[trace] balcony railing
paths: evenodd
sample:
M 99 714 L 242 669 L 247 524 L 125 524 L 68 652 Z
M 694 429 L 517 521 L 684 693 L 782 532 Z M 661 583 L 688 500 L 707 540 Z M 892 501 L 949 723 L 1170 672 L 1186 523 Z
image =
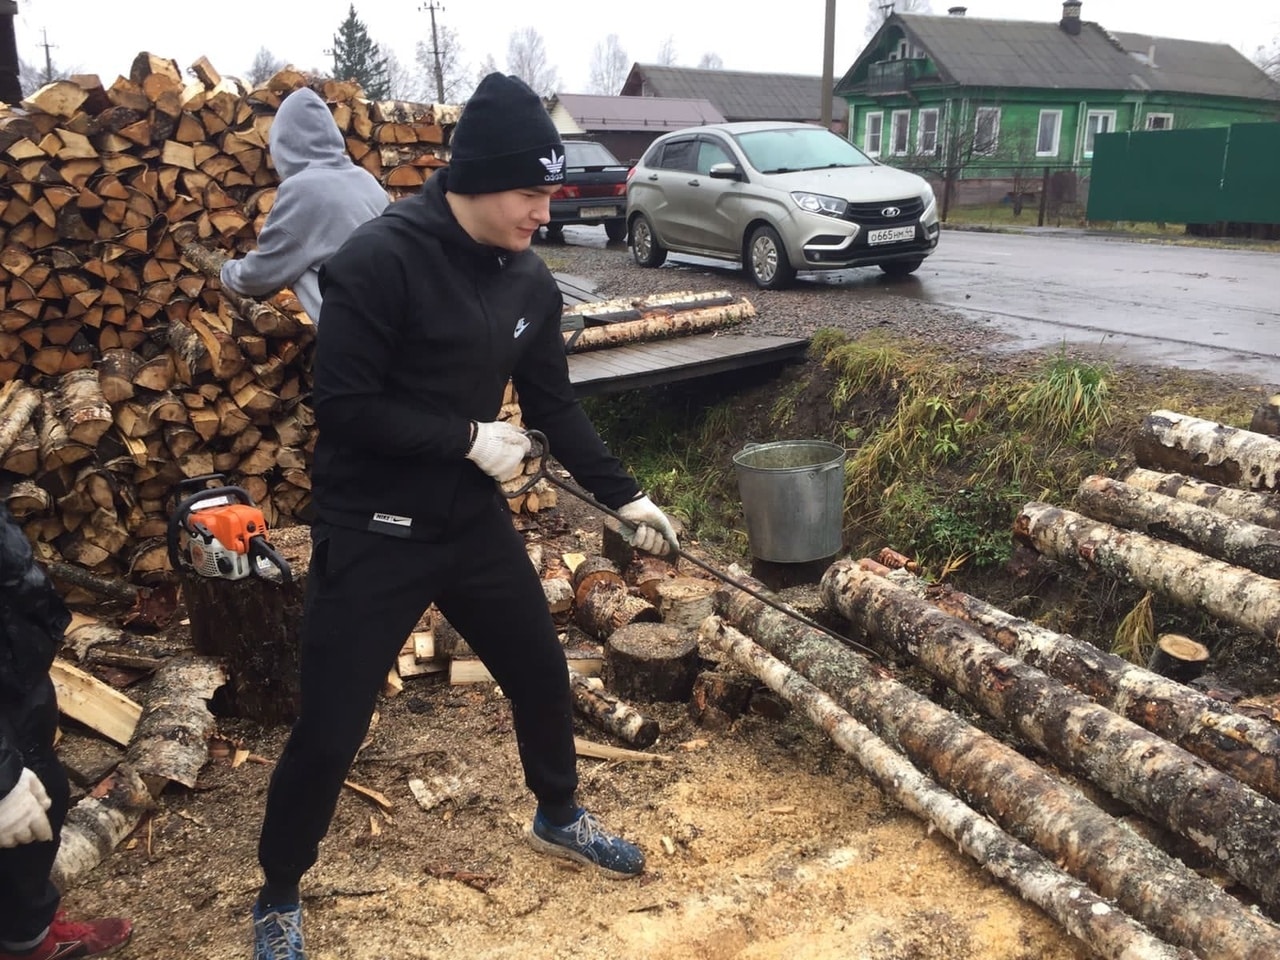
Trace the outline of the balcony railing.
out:
M 908 91 L 915 80 L 923 74 L 926 61 L 922 59 L 896 59 L 873 63 L 869 67 L 866 91 L 870 95 L 900 93 Z

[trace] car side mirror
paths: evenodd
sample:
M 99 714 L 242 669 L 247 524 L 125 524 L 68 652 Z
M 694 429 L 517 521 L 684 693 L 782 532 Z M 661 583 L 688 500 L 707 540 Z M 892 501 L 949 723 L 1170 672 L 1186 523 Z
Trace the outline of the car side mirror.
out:
M 737 164 L 730 162 L 720 162 L 712 165 L 709 169 L 709 176 L 713 179 L 744 180 L 743 174 Z

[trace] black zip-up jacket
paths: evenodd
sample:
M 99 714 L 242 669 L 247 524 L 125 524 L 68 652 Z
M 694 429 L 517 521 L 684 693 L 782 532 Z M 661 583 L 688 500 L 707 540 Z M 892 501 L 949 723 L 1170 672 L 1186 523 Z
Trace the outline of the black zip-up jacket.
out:
M 42 570 L 35 564 L 30 544 L 5 507 L 0 503 L 0 798 L 10 793 L 26 765 L 23 754 L 52 749 L 52 741 L 36 743 L 52 733 L 56 720 L 56 708 L 48 673 L 71 615 Z
M 635 481 L 607 449 L 577 401 L 570 382 L 561 328 L 562 297 L 549 269 L 531 249 L 516 254 L 476 243 L 458 224 L 445 198 L 448 169 L 433 174 L 419 195 L 394 203 L 384 214 L 360 226 L 321 271 L 323 307 L 314 368 L 314 399 L 318 430 L 313 469 L 313 495 L 318 521 L 417 539 L 432 539 L 459 531 L 498 495 L 496 483 L 465 457 L 470 441 L 469 421 L 496 421 L 508 378 L 514 379 L 524 424 L 546 434 L 554 457 L 601 502 L 615 509 L 640 493 Z

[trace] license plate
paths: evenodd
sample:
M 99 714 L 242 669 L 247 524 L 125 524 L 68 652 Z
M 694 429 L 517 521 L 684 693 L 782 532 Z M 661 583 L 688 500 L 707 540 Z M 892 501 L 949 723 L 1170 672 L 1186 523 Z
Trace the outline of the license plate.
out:
M 603 206 L 599 207 L 589 207 L 581 208 L 579 212 L 581 217 L 586 218 L 614 218 L 619 215 L 617 207 L 613 206 Z
M 913 226 L 896 227 L 869 231 L 867 235 L 867 245 L 876 245 L 914 240 L 917 229 Z

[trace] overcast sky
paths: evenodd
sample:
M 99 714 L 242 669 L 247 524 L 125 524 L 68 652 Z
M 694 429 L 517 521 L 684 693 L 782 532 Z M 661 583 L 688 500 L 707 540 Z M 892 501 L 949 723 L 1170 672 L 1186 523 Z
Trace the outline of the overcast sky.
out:
M 506 0 L 444 0 L 437 18 L 457 31 L 465 60 L 476 66 L 490 53 L 503 67 L 510 32 L 530 26 L 541 32 L 560 78 L 560 93 L 586 90 L 593 46 L 615 32 L 631 62 L 653 62 L 666 37 L 673 37 L 678 64 L 694 66 L 705 53 L 718 54 L 726 69 L 821 74 L 825 0 L 792 0 L 783 4 L 754 0 L 719 3 L 696 0 L 557 0 L 544 4 Z M 184 69 L 203 53 L 222 74 L 244 74 L 260 46 L 302 69 L 327 68 L 333 33 L 345 18 L 351 0 L 218 0 L 214 2 L 140 0 L 110 5 L 99 0 L 18 0 L 17 35 L 20 57 L 42 67 L 46 32 L 55 65 L 101 75 L 106 84 L 127 70 L 140 50 L 175 59 Z M 1280 37 L 1280 0 L 1083 0 L 1083 17 L 1115 30 L 1228 43 L 1248 54 Z M 402 64 L 412 64 L 415 41 L 430 37 L 430 21 L 419 0 L 356 0 L 355 7 L 374 41 L 393 51 Z M 865 43 L 868 0 L 837 0 L 835 70 L 837 77 L 853 62 Z M 1062 12 L 1060 0 L 967 0 L 969 16 L 1056 21 Z M 964 0 L 932 0 L 936 14 Z

